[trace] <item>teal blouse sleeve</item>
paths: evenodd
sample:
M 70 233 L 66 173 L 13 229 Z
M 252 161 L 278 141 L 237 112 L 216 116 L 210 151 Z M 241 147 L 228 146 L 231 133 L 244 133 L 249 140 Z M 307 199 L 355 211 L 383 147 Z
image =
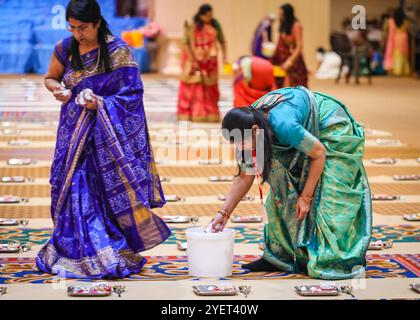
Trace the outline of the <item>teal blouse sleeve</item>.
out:
M 286 102 L 282 102 L 281 104 L 270 111 L 268 120 L 272 126 L 275 135 L 280 144 L 285 145 L 289 145 L 306 154 L 310 152 L 313 148 L 317 139 L 303 127 L 306 115 L 304 109 Z

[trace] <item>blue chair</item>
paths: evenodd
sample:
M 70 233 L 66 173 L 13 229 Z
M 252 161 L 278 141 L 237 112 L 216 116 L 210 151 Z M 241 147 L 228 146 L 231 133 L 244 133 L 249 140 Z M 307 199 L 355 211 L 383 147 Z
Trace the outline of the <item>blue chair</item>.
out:
M 67 30 L 57 30 L 52 28 L 51 23 L 55 14 L 52 13 L 53 6 L 58 5 L 67 6 L 69 0 L 0 0 L 0 73 L 24 73 L 33 72 L 43 74 L 47 71 L 51 55 L 55 45 L 58 41 L 71 35 Z M 122 31 L 143 27 L 147 22 L 147 19 L 141 18 L 129 18 L 115 17 L 116 7 L 115 0 L 98 0 L 102 9 L 102 13 L 109 23 L 111 30 L 115 36 L 121 37 Z M 146 48 L 133 49 L 133 53 L 143 73 L 148 71 L 149 59 Z

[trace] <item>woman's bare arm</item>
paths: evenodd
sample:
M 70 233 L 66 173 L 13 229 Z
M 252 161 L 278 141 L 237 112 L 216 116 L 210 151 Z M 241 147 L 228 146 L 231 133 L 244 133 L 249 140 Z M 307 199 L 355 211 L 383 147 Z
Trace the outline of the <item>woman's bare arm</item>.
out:
M 58 60 L 55 56 L 55 54 L 52 54 L 49 66 L 48 71 L 44 78 L 44 83 L 47 89 L 51 92 L 55 90 L 57 86 L 62 86 L 61 83 L 62 78 L 64 73 L 64 67 Z
M 253 184 L 256 175 L 250 175 L 243 171 L 242 171 L 239 177 L 237 177 L 233 183 L 227 196 L 224 204 L 222 207 L 222 211 L 224 211 L 230 215 L 234 211 L 236 207 L 242 199 L 249 191 Z M 228 218 L 220 213 L 218 213 L 213 220 L 211 228 L 213 232 L 219 232 L 223 230 L 228 221 Z
M 296 47 L 293 50 L 290 56 L 287 60 L 286 63 L 289 67 L 293 65 L 300 54 L 301 55 L 303 52 L 303 28 L 299 22 L 296 22 L 292 29 L 292 34 L 294 38 L 296 43 Z
M 304 220 L 310 208 L 310 203 L 313 197 L 315 189 L 319 181 L 324 169 L 326 158 L 326 150 L 324 146 L 321 142 L 317 140 L 312 150 L 307 154 L 311 159 L 309 169 L 308 176 L 303 190 L 298 200 L 296 207 L 296 218 L 301 221 Z
M 66 94 L 68 95 L 63 94 L 64 89 L 65 89 L 61 82 L 64 72 L 64 67 L 58 60 L 55 56 L 55 54 L 52 54 L 48 71 L 44 78 L 44 83 L 46 87 L 49 91 L 53 93 L 54 97 L 59 101 L 65 103 L 69 101 L 71 97 L 71 94 Z
M 306 183 L 304 188 L 301 194 L 306 197 L 312 197 L 317 184 L 323 172 L 325 164 L 326 156 L 326 150 L 324 146 L 320 141 L 316 141 L 314 147 L 308 154 L 311 159 L 310 166 Z
M 255 179 L 255 175 L 246 174 L 243 170 L 240 175 L 234 181 L 226 198 L 226 200 L 222 208 L 225 211 L 229 213 L 229 214 L 233 212 L 236 207 L 243 197 L 247 195 Z

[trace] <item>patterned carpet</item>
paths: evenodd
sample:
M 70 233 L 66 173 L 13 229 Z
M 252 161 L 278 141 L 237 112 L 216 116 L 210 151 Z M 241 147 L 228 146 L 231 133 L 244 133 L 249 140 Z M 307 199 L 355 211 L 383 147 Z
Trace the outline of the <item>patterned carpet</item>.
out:
M 420 254 L 414 255 L 403 255 L 395 254 L 393 255 L 367 255 L 367 263 L 366 278 L 416 278 L 420 276 Z M 124 280 L 150 281 L 195 280 L 188 275 L 188 264 L 186 256 L 156 256 L 154 257 L 145 257 L 149 260 L 142 272 Z M 0 258 L 0 284 L 9 284 L 24 283 L 41 284 L 50 283 L 57 279 L 52 275 L 43 273 L 37 270 L 34 258 Z M 293 274 L 285 272 L 263 272 L 253 273 L 248 270 L 241 268 L 242 264 L 252 262 L 260 257 L 246 254 L 246 256 L 234 256 L 233 275 L 228 279 L 253 280 L 305 279 L 309 278 L 308 276 L 299 274 Z

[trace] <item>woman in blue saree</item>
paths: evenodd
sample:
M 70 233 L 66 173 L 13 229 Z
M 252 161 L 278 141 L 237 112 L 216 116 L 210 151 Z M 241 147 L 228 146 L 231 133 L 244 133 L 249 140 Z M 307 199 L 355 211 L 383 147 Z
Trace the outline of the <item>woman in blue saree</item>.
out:
M 270 271 L 281 270 L 293 273 L 304 273 L 314 278 L 338 280 L 362 276 L 366 265 L 365 255 L 370 242 L 372 213 L 370 188 L 362 160 L 364 152 L 364 132 L 343 103 L 328 95 L 310 91 L 304 86 L 276 90 L 267 94 L 248 107 L 234 109 L 228 112 L 223 120 L 223 136 L 237 145 L 242 154 L 238 156 L 240 170 L 223 207 L 215 217 L 212 226 L 214 232 L 223 230 L 231 214 L 241 199 L 250 189 L 255 179 L 261 174 L 263 182 L 268 182 L 270 189 L 265 205 L 264 252 L 262 258 L 243 267 L 253 271 Z
M 263 52 L 263 44 L 268 42 L 272 42 L 272 27 L 275 20 L 275 14 L 270 14 L 265 17 L 262 20 L 258 25 L 254 33 L 254 36 L 252 42 L 251 51 L 253 56 L 265 59 L 269 59 L 270 57 L 265 56 Z
M 86 278 L 97 279 L 126 277 L 141 270 L 147 260 L 139 253 L 161 243 L 169 237 L 170 232 L 166 224 L 150 210 L 164 205 L 165 201 L 153 157 L 142 99 L 143 88 L 138 66 L 128 46 L 113 36 L 101 14 L 99 5 L 93 0 L 70 1 L 67 9 L 66 16 L 72 36 L 61 41 L 56 45 L 45 81 L 46 86 L 62 104 L 57 135 L 57 141 L 51 171 L 51 212 L 54 224 L 53 236 L 43 247 L 38 254 L 36 262 L 39 269 L 45 272 L 72 278 Z M 78 95 L 85 89 L 90 89 L 94 92 L 85 104 L 78 104 Z

